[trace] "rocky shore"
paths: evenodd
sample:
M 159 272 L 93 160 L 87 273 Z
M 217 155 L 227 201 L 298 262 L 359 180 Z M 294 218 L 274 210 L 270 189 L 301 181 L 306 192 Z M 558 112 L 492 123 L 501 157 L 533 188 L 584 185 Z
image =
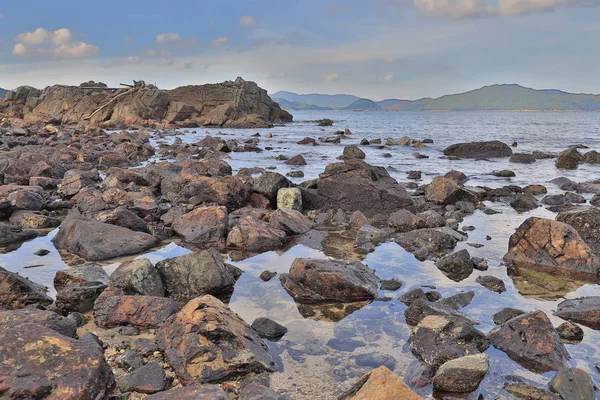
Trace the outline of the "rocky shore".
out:
M 392 302 L 406 305 L 402 316 L 410 336 L 404 345 L 419 363 L 418 372 L 401 377 L 385 359 L 366 364 L 373 370 L 344 384 L 339 399 L 485 399 L 479 389 L 490 369 L 490 349 L 494 348 L 533 374 L 550 373 L 551 381 L 543 387 L 513 376 L 504 382 L 504 393 L 527 399 L 595 399 L 595 387 L 589 374 L 571 364 L 572 357 L 565 343 L 578 343 L 585 333 L 578 325 L 600 330 L 600 296 L 565 300 L 551 316 L 542 311 L 508 308 L 489 316 L 497 326 L 486 333 L 464 309 L 486 290 L 500 295 L 507 290 L 504 281 L 486 273 L 488 261 L 455 247 L 469 240 L 470 227 L 461 223 L 476 212 L 495 214 L 493 204 L 506 204 L 520 212 L 542 207 L 558 212 L 556 219 L 529 217 L 511 236 L 504 259 L 511 276 L 542 287 L 558 280 L 600 284 L 599 211 L 596 195 L 588 206 L 581 193 L 600 193 L 600 183 L 592 181 L 577 183 L 563 177 L 554 183 L 567 193 L 548 196 L 544 185 L 489 187 L 469 185 L 469 177 L 457 170 L 441 173 L 428 184 L 418 184 L 420 171 L 407 171 L 408 182 L 398 182 L 384 167 L 371 165 L 359 145 L 344 146 L 338 161 L 325 166 L 318 178 L 297 184 L 287 176 L 260 166 L 235 171 L 228 162 L 230 153 L 269 151 L 260 134 L 241 140 L 198 134 L 197 142 L 151 145 L 151 140 L 177 135 L 174 126 L 262 127 L 292 120 L 253 83 L 240 80 L 217 85 L 189 86 L 167 91 L 145 86 L 116 100 L 87 122 L 85 117 L 109 100 L 111 92 L 60 86 L 45 89 L 21 88 L 7 97 L 0 110 L 6 116 L 0 124 L 0 246 L 8 251 L 57 227 L 52 242 L 72 268 L 55 273 L 56 298 L 49 297 L 42 286 L 0 266 L 0 399 L 277 399 L 294 398 L 270 388 L 270 374 L 281 368 L 268 347 L 295 329 L 263 317 L 247 322 L 227 306 L 243 271 L 230 262 L 299 244 L 318 250 L 335 246 L 335 258 L 298 257 L 280 276 L 265 269 L 259 278 L 280 283 L 306 319 L 320 313 L 337 322 L 372 302 Z M 400 292 L 404 282 L 384 278 L 362 261 L 381 244 L 394 242 L 420 261 L 433 264 L 450 282 L 460 282 L 477 273 L 480 290 L 444 296 L 434 288 L 421 287 Z M 518 164 L 554 155 L 513 153 L 512 147 L 499 141 L 453 144 L 439 155 L 450 160 L 508 158 Z M 571 147 L 555 158 L 558 169 L 596 161 L 594 154 Z M 426 148 L 434 140 L 403 137 L 379 143 L 365 139 L 361 146 Z M 143 255 L 174 241 L 193 252 L 155 262 Z M 339 142 L 353 134 L 347 130 L 303 141 L 308 145 Z M 330 339 L 328 347 L 346 350 L 364 345 L 352 338 Z M 109 275 L 103 266 L 115 259 L 120 265 Z M 302 166 L 305 157 L 299 155 L 282 161 Z M 130 128 L 113 132 L 103 130 L 110 127 Z M 550 317 L 565 320 L 555 327 Z M 149 162 L 157 154 L 162 160 Z

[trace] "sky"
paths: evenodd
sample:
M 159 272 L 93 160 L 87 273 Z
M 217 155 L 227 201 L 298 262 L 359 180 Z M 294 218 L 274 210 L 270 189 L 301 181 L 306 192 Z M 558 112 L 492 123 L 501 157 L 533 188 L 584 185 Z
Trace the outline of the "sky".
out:
M 77 84 L 90 80 L 101 81 L 113 86 L 141 79 L 167 89 L 183 85 L 221 82 L 239 77 L 254 81 L 271 93 L 282 90 L 304 93 L 345 93 L 378 100 L 389 98 L 414 99 L 461 92 L 496 83 L 515 83 L 539 89 L 554 88 L 577 93 L 600 93 L 600 0 L 213 0 L 143 0 L 105 0 L 97 2 L 78 0 L 29 0 L 0 2 L 0 87 L 12 89 L 24 84 L 41 88 L 54 84 Z

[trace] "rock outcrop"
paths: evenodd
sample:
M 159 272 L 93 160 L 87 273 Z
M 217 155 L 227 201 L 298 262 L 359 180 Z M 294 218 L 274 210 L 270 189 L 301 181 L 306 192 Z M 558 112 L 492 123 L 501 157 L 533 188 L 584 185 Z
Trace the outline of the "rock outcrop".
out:
M 443 153 L 447 156 L 450 156 L 464 158 L 492 158 L 509 157 L 513 154 L 511 148 L 503 142 L 497 141 L 489 141 L 485 142 L 475 142 L 454 144 L 445 149 Z

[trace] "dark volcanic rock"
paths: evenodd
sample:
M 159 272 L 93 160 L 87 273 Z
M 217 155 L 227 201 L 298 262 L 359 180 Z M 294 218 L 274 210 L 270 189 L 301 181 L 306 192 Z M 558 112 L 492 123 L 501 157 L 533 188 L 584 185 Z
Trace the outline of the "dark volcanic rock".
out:
M 383 167 L 372 166 L 360 160 L 349 160 L 347 161 L 328 165 L 318 180 L 318 187 L 317 192 L 324 200 L 327 208 L 340 209 L 347 211 L 361 211 L 365 216 L 371 217 L 378 213 L 388 215 L 401 209 L 414 209 L 412 198 L 389 174 Z
M 401 288 L 403 284 L 404 283 L 396 279 L 390 279 L 388 280 L 381 280 L 381 284 L 380 289 L 382 290 L 389 291 L 393 291 L 397 290 Z
M 491 291 L 497 292 L 498 293 L 502 293 L 506 291 L 505 283 L 500 279 L 496 277 L 492 276 L 479 276 L 476 280 L 479 284 Z
M 251 326 L 261 337 L 268 338 L 279 338 L 285 334 L 289 330 L 287 328 L 270 319 L 262 317 L 259 317 L 253 322 Z
M 474 265 L 468 252 L 468 251 L 464 249 L 460 251 L 444 257 L 437 262 L 436 263 L 436 267 L 447 275 L 451 279 L 458 282 L 467 278 L 474 271 Z
M 424 227 L 424 221 L 416 216 L 408 210 L 399 210 L 391 215 L 388 220 L 388 226 L 393 229 L 397 232 L 407 232 Z
M 147 259 L 138 259 L 123 263 L 110 275 L 110 286 L 121 289 L 127 294 L 132 295 L 136 294 L 161 297 L 165 295 L 163 284 L 159 272 L 151 262 Z
M 566 321 L 557 327 L 556 330 L 561 338 L 567 341 L 580 341 L 584 338 L 584 333 L 581 327 L 569 321 Z
M 447 156 L 450 156 L 464 158 L 492 158 L 509 157 L 513 154 L 511 148 L 503 142 L 497 141 L 489 141 L 485 142 L 475 142 L 454 144 L 445 149 L 443 153 Z
M 165 373 L 161 365 L 156 362 L 151 362 L 135 370 L 119 380 L 118 385 L 122 392 L 128 392 L 132 391 L 140 393 L 150 394 L 166 390 L 169 386 L 170 380 Z
M 154 246 L 158 243 L 157 239 L 150 235 L 145 233 L 137 232 L 132 231 L 126 228 L 94 221 L 88 221 L 74 218 L 70 218 L 63 222 L 58 233 L 52 240 L 57 247 L 78 255 L 87 260 L 104 260 L 127 255 L 137 254 Z
M 280 279 L 284 287 L 297 303 L 312 303 L 342 301 L 347 302 L 367 300 L 376 298 L 379 280 L 374 271 L 357 261 L 350 262 L 340 261 L 297 258 L 293 263 L 288 274 L 281 274 Z
M 157 343 L 165 355 L 167 361 L 183 384 L 218 382 L 231 379 L 251 372 L 272 371 L 272 361 L 267 352 L 267 347 L 258 334 L 253 330 L 236 314 L 231 311 L 219 300 L 209 295 L 205 295 L 189 302 L 181 311 L 170 318 L 159 330 L 156 337 Z
M 106 284 L 95 281 L 89 282 L 78 282 L 67 285 L 59 289 L 56 296 L 55 309 L 62 314 L 66 315 L 71 312 L 77 312 L 84 313 L 90 311 L 93 307 L 95 301 L 106 288 Z
M 427 300 L 425 293 L 422 288 L 416 288 L 407 292 L 401 296 L 398 299 L 406 305 L 409 306 L 415 301 L 420 299 Z
M 489 335 L 491 343 L 498 349 L 503 351 L 513 360 L 530 370 L 538 373 L 558 370 L 565 366 L 570 356 L 561 339 L 546 315 L 540 311 L 536 311 L 516 317 L 493 329 Z
M 307 233 L 312 227 L 312 222 L 299 211 L 291 209 L 278 209 L 271 214 L 270 223 L 275 227 L 282 230 L 290 235 L 297 235 Z
M 23 229 L 22 227 L 18 226 L 9 225 L 9 224 L 0 223 L 0 247 L 8 246 L 8 245 L 20 243 L 34 238 L 40 234 L 38 232 L 32 229 Z
M 174 258 L 163 260 L 155 265 L 160 274 L 164 287 L 167 296 L 172 297 L 179 305 L 184 305 L 189 301 L 201 295 L 210 294 L 223 299 L 228 299 L 233 291 L 233 287 L 241 272 L 235 267 L 225 264 L 220 254 L 214 248 Z
M 430 228 L 420 229 L 397 235 L 396 242 L 406 250 L 414 254 L 417 259 L 422 260 L 438 257 L 454 249 L 459 240 L 465 240 L 462 236 L 450 228 L 445 227 L 441 228 Z
M 525 164 L 531 164 L 535 162 L 536 161 L 535 156 L 534 158 L 532 154 L 524 153 L 515 153 L 510 157 L 509 161 L 511 162 Z
M 433 302 L 423 299 L 415 299 L 404 312 L 405 318 L 409 325 L 415 326 L 421 322 L 426 317 L 432 315 L 453 317 L 454 318 L 461 318 L 473 324 L 473 321 L 466 315 L 458 311 L 452 307 L 446 304 Z
M 10 309 L 16 309 L 23 308 L 31 304 L 38 304 L 45 306 L 52 304 L 53 300 L 45 294 L 45 288 L 19 275 L 6 270 L 0 266 L 0 307 Z
M 280 174 L 273 172 L 265 172 L 258 177 L 254 179 L 254 183 L 253 190 L 267 197 L 270 201 L 272 206 L 275 208 L 277 204 L 277 192 L 282 188 L 286 188 L 291 186 L 291 182 L 284 176 Z
M 576 169 L 582 159 L 582 157 L 575 147 L 569 149 L 560 153 L 556 161 L 556 167 L 560 169 Z
M 228 230 L 228 215 L 226 207 L 209 206 L 211 207 L 200 207 L 188 213 L 175 218 L 172 225 L 174 231 L 187 242 L 195 245 L 201 248 L 213 247 L 219 249 L 224 249 L 226 242 L 226 237 Z
M 427 187 L 426 192 L 426 198 L 427 200 L 435 203 L 444 205 L 455 204 L 456 202 L 463 201 L 474 203 L 478 201 L 477 195 L 461 187 L 452 180 L 444 177 L 435 177 Z
M 74 320 L 59 315 L 51 311 L 41 310 L 33 308 L 22 309 L 7 311 L 0 311 L 0 332 L 26 322 L 42 325 L 68 337 L 75 337 L 76 335 L 77 325 Z
M 594 400 L 596 397 L 594 391 L 594 383 L 588 374 L 583 370 L 576 368 L 563 368 L 557 372 L 548 385 L 552 391 L 560 395 L 562 399 L 575 400 Z
M 146 397 L 147 400 L 171 400 L 175 399 L 180 400 L 230 400 L 226 392 L 222 389 L 220 385 L 212 384 L 204 384 L 202 385 L 194 385 L 176 388 Z
M 469 393 L 475 391 L 487 373 L 489 368 L 489 356 L 485 354 L 477 354 L 463 357 L 448 361 L 439 368 L 433 379 L 434 389 L 446 392 L 457 393 Z
M 106 362 L 101 347 L 64 336 L 49 328 L 34 323 L 25 323 L 0 332 L 0 374 L 3 378 L 2 385 L 2 396 L 8 399 L 62 399 L 66 400 L 87 399 L 98 399 L 106 397 L 114 382 L 111 369 Z
M 509 320 L 518 316 L 525 314 L 525 312 L 521 310 L 512 308 L 504 308 L 504 309 L 492 315 L 493 322 L 497 325 L 501 325 L 508 321 Z
M 539 207 L 541 205 L 534 196 L 533 194 L 529 193 L 524 193 L 517 196 L 510 204 L 512 208 L 519 212 L 524 212 L 532 210 Z
M 554 315 L 559 317 L 565 320 L 569 320 L 589 327 L 596 330 L 600 330 L 600 296 L 592 296 L 571 300 L 566 300 L 560 303 Z
M 458 293 L 449 297 L 443 299 L 438 302 L 441 304 L 447 305 L 456 310 L 465 307 L 470 304 L 475 296 L 475 291 L 468 291 L 466 292 Z
M 556 220 L 567 224 L 575 228 L 581 237 L 588 245 L 596 255 L 600 255 L 600 240 L 597 239 L 600 237 L 600 208 L 588 206 L 586 207 L 577 207 L 567 211 L 561 212 L 557 215 Z

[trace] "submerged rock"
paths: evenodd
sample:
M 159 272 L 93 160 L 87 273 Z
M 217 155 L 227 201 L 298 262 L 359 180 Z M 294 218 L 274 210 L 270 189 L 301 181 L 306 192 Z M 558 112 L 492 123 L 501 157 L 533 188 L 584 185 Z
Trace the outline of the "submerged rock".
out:
M 374 271 L 357 261 L 350 262 L 299 258 L 292 263 L 289 273 L 280 275 L 280 279 L 284 287 L 297 303 L 312 303 L 340 301 L 345 302 L 368 300 L 377 297 L 377 289 L 379 280 Z
M 262 337 L 270 339 L 279 338 L 287 333 L 288 329 L 280 324 L 270 319 L 263 317 L 259 317 L 252 323 L 251 327 Z
M 504 282 L 500 279 L 496 277 L 492 276 L 480 276 L 476 279 L 477 283 L 478 283 L 487 289 L 494 292 L 501 293 L 506 292 L 506 288 Z

